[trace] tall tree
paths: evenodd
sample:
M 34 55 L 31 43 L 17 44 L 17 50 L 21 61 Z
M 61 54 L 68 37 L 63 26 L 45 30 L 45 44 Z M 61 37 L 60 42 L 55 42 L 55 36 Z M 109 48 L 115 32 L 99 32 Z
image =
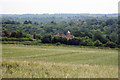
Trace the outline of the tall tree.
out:
M 9 31 L 6 29 L 5 28 L 2 32 L 2 36 L 7 37 L 11 36 L 10 35 Z

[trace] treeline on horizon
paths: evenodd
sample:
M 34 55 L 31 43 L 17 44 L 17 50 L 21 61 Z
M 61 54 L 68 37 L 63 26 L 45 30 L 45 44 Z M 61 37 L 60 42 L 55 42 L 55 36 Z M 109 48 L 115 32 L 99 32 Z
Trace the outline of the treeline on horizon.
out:
M 52 21 L 47 23 L 43 23 L 33 22 L 30 20 L 26 20 L 22 23 L 18 21 L 12 20 L 3 20 L 2 25 L 2 29 L 3 29 L 2 33 L 3 41 L 30 41 L 38 43 L 51 43 L 62 44 L 73 45 L 90 46 L 112 47 L 111 48 L 119 47 L 118 36 L 118 20 L 116 19 L 99 20 L 97 19 L 88 19 L 86 20 L 81 20 L 65 22 L 65 21 L 58 22 Z M 70 39 L 59 37 L 61 36 L 54 36 L 58 33 L 67 35 L 67 31 L 69 30 L 70 31 L 72 36 L 74 36 L 75 37 Z M 31 35 L 33 35 L 33 39 L 32 40 Z
M 65 21 L 66 22 L 80 20 L 78 19 L 82 20 L 93 19 L 95 18 L 101 20 L 114 19 L 118 19 L 118 14 L 117 13 L 115 14 L 94 14 L 85 13 L 81 14 L 1 14 L 1 16 L 0 16 L 2 19 L 3 20 L 9 20 L 7 19 L 12 20 L 18 21 L 22 23 L 26 20 L 31 20 L 33 22 L 43 23 L 47 23 L 53 21 L 58 22 Z

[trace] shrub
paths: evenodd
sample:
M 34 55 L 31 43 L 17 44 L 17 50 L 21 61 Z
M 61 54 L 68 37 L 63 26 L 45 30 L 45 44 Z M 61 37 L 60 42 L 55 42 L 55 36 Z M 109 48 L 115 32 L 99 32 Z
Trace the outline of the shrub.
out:
M 61 37 L 58 36 L 54 36 L 52 39 L 52 43 L 56 43 L 61 41 Z
M 19 44 L 19 42 L 17 41 L 2 41 L 2 44 Z
M 56 43 L 57 46 L 62 44 L 59 42 Z
M 4 37 L 3 36 L 2 41 L 33 41 L 33 39 L 31 38 L 10 38 Z
M 98 40 L 97 39 L 94 43 L 94 46 L 99 47 L 97 46 L 102 46 L 102 43 Z
M 82 37 L 80 43 L 80 45 L 85 46 L 93 46 L 94 45 L 92 40 L 87 36 L 86 37 Z
M 67 38 L 63 37 L 65 38 L 60 37 L 60 43 L 65 44 L 67 44 Z
M 79 45 L 81 41 L 81 38 L 74 37 L 76 38 L 71 39 L 70 38 L 67 42 L 68 45 Z
M 43 43 L 51 43 L 51 35 L 44 35 L 42 39 L 41 38 L 42 42 Z
M 8 41 L 8 38 L 6 37 L 2 37 L 2 41 Z
M 21 42 L 21 44 L 27 45 L 31 45 L 32 44 L 31 41 L 23 41 L 25 42 Z
M 113 42 L 108 41 L 105 45 L 105 47 L 115 48 L 117 45 Z

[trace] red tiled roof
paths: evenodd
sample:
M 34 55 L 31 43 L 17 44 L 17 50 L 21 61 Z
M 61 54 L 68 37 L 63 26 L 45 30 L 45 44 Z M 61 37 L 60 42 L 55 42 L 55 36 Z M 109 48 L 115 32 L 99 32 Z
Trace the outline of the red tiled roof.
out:
M 55 35 L 58 36 L 59 36 L 63 38 L 70 38 L 71 36 L 70 32 L 68 31 L 67 37 L 65 34 L 61 34 L 61 36 L 59 33 Z
M 64 35 L 66 34 L 61 34 L 61 38 L 62 36 L 63 38 L 68 36 Z
M 59 32 L 57 35 L 56 33 L 56 36 L 60 36 Z

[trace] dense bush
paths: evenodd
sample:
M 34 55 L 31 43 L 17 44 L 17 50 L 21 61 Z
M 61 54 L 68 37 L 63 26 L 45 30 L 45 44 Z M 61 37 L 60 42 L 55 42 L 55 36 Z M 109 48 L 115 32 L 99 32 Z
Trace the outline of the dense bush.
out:
M 12 38 L 2 37 L 2 41 L 33 41 L 33 39 L 31 38 Z
M 57 46 L 62 44 L 59 42 L 56 43 Z
M 9 37 L 10 35 L 9 31 L 6 29 L 5 28 L 2 32 L 2 37 Z
M 67 38 L 63 37 L 65 38 L 60 37 L 60 43 L 65 44 L 67 44 L 67 40 L 68 42 Z
M 72 38 L 74 39 L 69 39 L 67 42 L 68 45 L 79 45 L 80 44 L 80 40 L 82 39 L 78 38 Z
M 86 37 L 82 37 L 80 43 L 80 45 L 85 46 L 93 46 L 93 42 L 87 35 Z
M 38 45 L 42 43 L 39 41 L 23 41 L 25 42 L 21 42 L 21 44 L 28 45 Z
M 94 41 L 98 40 L 103 43 L 106 43 L 107 41 L 107 40 L 103 34 L 100 30 L 96 30 L 94 33 L 93 38 Z
M 31 45 L 40 45 L 41 43 L 41 41 L 21 41 L 23 42 L 19 41 L 2 41 L 3 44 L 18 44 Z
M 117 45 L 113 42 L 108 41 L 105 45 L 105 47 L 115 48 Z
M 61 42 L 62 38 L 58 36 L 53 36 L 52 40 L 52 44 L 53 43 Z
M 2 41 L 2 44 L 20 44 L 22 42 L 16 41 Z
M 51 43 L 52 42 L 51 39 L 52 39 L 51 35 L 44 35 L 42 39 L 41 38 L 43 44 L 44 43 Z
M 98 40 L 97 39 L 94 43 L 94 46 L 99 47 L 97 46 L 102 46 L 102 43 Z

